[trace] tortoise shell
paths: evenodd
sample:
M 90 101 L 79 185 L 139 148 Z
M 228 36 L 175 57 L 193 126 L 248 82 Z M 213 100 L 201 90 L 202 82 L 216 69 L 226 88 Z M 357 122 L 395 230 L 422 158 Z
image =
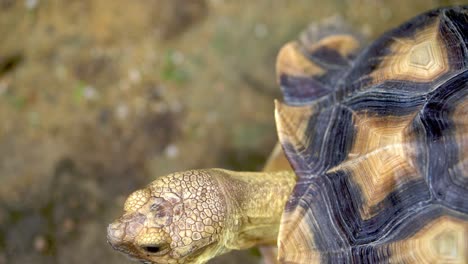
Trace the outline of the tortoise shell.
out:
M 284 103 L 276 103 L 276 119 L 279 138 L 286 155 L 299 178 L 283 214 L 278 243 L 280 261 L 284 263 L 356 263 L 382 262 L 403 263 L 468 263 L 468 6 L 433 10 L 418 16 L 385 34 L 366 48 L 361 49 L 359 39 L 345 32 L 327 34 L 314 28 L 300 41 L 287 44 L 280 52 L 277 63 L 278 79 L 284 95 Z

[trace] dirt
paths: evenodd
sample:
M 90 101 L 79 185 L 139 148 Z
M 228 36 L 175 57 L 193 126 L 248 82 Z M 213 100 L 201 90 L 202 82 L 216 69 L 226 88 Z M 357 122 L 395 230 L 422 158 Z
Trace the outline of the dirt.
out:
M 339 14 L 370 41 L 386 30 L 423 11 L 436 7 L 465 1 L 360 1 L 352 0 L 316 1 L 285 1 L 269 0 L 247 1 L 122 0 L 78 1 L 28 0 L 22 1 L 0 0 L 0 130 L 0 263 L 132 263 L 128 259 L 114 251 L 106 243 L 106 225 L 120 214 L 126 195 L 168 172 L 207 167 L 219 167 L 238 170 L 260 170 L 276 140 L 273 112 L 273 99 L 282 97 L 275 81 L 274 68 L 276 52 L 284 43 L 295 38 L 308 24 Z M 255 249 L 227 254 L 210 263 L 259 263 L 261 259 Z

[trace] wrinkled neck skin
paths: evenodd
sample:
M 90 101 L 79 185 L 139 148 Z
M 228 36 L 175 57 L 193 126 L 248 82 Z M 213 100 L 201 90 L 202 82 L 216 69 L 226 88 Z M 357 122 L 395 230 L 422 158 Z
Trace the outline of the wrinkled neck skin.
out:
M 291 193 L 296 181 L 296 177 L 293 171 L 267 172 L 235 172 L 217 169 L 212 170 L 217 173 L 212 174 L 216 179 L 225 197 L 227 214 L 223 238 L 222 243 L 227 250 L 236 250 L 249 248 L 258 245 L 275 245 L 277 239 L 281 217 L 286 203 Z

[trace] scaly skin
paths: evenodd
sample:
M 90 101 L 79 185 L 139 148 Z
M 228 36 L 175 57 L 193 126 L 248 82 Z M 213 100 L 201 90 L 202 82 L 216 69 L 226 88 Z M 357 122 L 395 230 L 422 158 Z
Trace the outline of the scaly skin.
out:
M 189 171 L 171 174 L 158 179 L 145 188 L 132 193 L 125 203 L 123 216 L 108 226 L 108 241 L 117 250 L 145 263 L 204 263 L 214 257 L 235 249 L 243 249 L 258 245 L 269 245 L 276 243 L 281 216 L 286 202 L 295 184 L 295 175 L 292 171 L 270 172 L 236 172 L 219 169 Z

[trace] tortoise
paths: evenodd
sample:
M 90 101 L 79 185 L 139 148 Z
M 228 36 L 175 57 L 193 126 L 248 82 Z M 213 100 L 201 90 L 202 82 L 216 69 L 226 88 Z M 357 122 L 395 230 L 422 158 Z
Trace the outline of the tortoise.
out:
M 277 243 L 279 263 L 468 263 L 468 5 L 435 9 L 422 14 L 385 33 L 367 47 L 362 47 L 361 40 L 353 34 L 330 25 L 323 29 L 311 28 L 297 41 L 286 44 L 279 52 L 276 66 L 278 79 L 284 98 L 283 102 L 275 101 L 275 117 L 281 150 L 274 152 L 270 168 L 262 172 L 237 172 L 220 169 L 204 169 L 179 172 L 158 178 L 148 186 L 131 194 L 125 202 L 123 216 L 107 227 L 107 238 L 112 247 L 144 263 L 203 263 L 227 251 Z M 281 153 L 285 154 L 292 169 L 282 163 Z

